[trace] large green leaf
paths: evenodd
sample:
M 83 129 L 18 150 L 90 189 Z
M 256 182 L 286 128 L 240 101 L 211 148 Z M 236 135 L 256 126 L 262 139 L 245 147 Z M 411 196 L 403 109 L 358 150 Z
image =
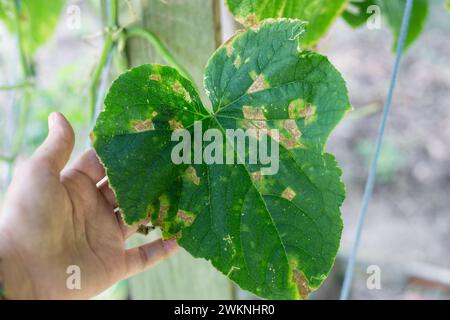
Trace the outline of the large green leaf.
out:
M 19 4 L 19 24 L 21 29 L 21 33 L 23 46 L 27 53 L 33 54 L 37 48 L 46 42 L 52 35 L 58 22 L 60 15 L 66 0 L 22 0 L 18 2 Z M 14 0 L 0 0 L 0 18 L 11 32 L 17 32 L 17 24 L 14 12 L 15 10 Z
M 294 18 L 309 22 L 308 31 L 302 40 L 302 45 L 307 46 L 312 46 L 317 43 L 344 9 L 348 0 L 251 0 L 225 0 L 226 4 L 233 15 L 237 20 L 245 26 L 250 26 L 266 18 Z
M 305 24 L 297 19 L 268 20 L 236 35 L 216 51 L 208 63 L 205 73 L 205 86 L 213 108 L 208 112 L 202 105 L 190 83 L 171 68 L 152 65 L 146 65 L 133 69 L 114 82 L 105 101 L 106 108 L 99 118 L 95 128 L 95 148 L 105 165 L 110 182 L 116 193 L 119 205 L 127 222 L 132 223 L 151 215 L 153 224 L 161 227 L 165 238 L 177 237 L 179 243 L 194 256 L 210 260 L 214 266 L 243 288 L 265 298 L 303 298 L 320 286 L 333 264 L 339 245 L 342 227 L 339 209 L 346 193 L 334 157 L 323 152 L 328 135 L 350 107 L 344 80 L 325 57 L 309 51 L 299 51 Z M 263 164 L 204 164 L 176 166 L 169 160 L 173 144 L 169 138 L 173 129 L 182 127 L 191 129 L 195 120 L 202 120 L 194 125 L 224 133 L 228 129 L 278 129 L 279 153 L 279 172 L 273 175 L 262 175 Z
M 366 22 L 370 15 L 367 11 L 367 8 L 372 5 L 378 5 L 381 12 L 393 33 L 394 41 L 392 49 L 395 50 L 399 39 L 402 21 L 406 4 L 406 0 L 351 0 L 350 5 L 352 8 L 345 11 L 343 17 L 351 26 L 356 27 L 362 26 Z M 428 13 L 428 0 L 414 0 L 413 5 L 412 13 L 405 45 L 406 48 L 413 44 L 416 39 L 420 36 L 426 22 Z

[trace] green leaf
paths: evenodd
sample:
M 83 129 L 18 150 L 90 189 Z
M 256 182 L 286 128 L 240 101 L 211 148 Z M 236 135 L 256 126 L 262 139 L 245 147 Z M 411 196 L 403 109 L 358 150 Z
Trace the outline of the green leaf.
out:
M 406 4 L 406 0 L 399 0 L 395 1 L 389 0 L 376 0 L 379 2 L 382 11 L 394 35 L 393 51 L 395 50 L 399 39 L 402 21 Z M 428 0 L 414 0 L 413 4 L 412 13 L 405 45 L 405 48 L 409 48 L 420 35 L 426 23 L 428 12 Z
M 112 86 L 105 102 L 106 108 L 99 118 L 95 128 L 95 148 L 106 168 L 110 183 L 116 192 L 118 203 L 127 222 L 132 223 L 151 215 L 152 223 L 162 229 L 164 238 L 177 238 L 179 243 L 194 256 L 208 259 L 218 269 L 243 288 L 265 298 L 305 298 L 309 292 L 319 287 L 332 267 L 339 245 L 342 228 L 340 207 L 345 196 L 344 186 L 340 179 L 341 173 L 333 156 L 323 152 L 328 135 L 346 112 L 350 109 L 345 83 L 340 74 L 324 56 L 308 51 L 299 51 L 299 44 L 305 31 L 304 22 L 291 19 L 270 19 L 236 35 L 216 51 L 208 63 L 205 73 L 205 86 L 212 105 L 210 113 L 203 107 L 191 84 L 171 68 L 152 65 L 139 66 L 118 78 Z M 169 158 L 173 144 L 169 136 L 172 130 L 181 126 L 191 129 L 195 120 L 201 120 L 202 130 L 215 129 L 223 134 L 229 129 L 279 129 L 279 137 L 268 138 L 279 150 L 279 172 L 273 175 L 262 175 L 263 165 L 245 163 L 229 164 L 196 164 L 185 166 L 174 166 Z M 151 121 L 152 129 L 136 130 L 136 125 Z M 204 142 L 203 149 L 209 144 Z
M 268 18 L 294 18 L 309 22 L 308 31 L 302 40 L 302 45 L 309 47 L 315 45 L 345 8 L 348 0 L 273 0 L 269 1 L 263 0 L 225 0 L 230 11 L 237 20 L 245 26 L 249 26 Z
M 366 22 L 370 15 L 367 11 L 367 8 L 372 5 L 379 5 L 381 12 L 393 33 L 394 39 L 392 50 L 395 51 L 398 43 L 405 8 L 406 4 L 406 0 L 353 0 L 350 2 L 351 10 L 349 7 L 344 13 L 342 18 L 353 27 L 357 27 L 361 26 Z M 409 48 L 420 35 L 426 22 L 428 13 L 428 0 L 414 0 L 413 5 L 412 13 L 405 45 L 405 49 Z
M 371 15 L 371 13 L 368 13 L 368 8 L 373 5 L 376 5 L 376 0 L 350 0 L 348 7 L 342 15 L 343 19 L 351 26 L 355 28 L 361 26 L 366 23 L 368 19 Z
M 23 45 L 26 52 L 30 54 L 33 54 L 39 46 L 43 45 L 52 35 L 57 25 L 60 14 L 64 6 L 65 0 L 21 0 L 20 5 L 19 22 L 21 30 Z M 17 32 L 17 24 L 15 20 L 14 10 L 14 2 L 2 0 L 0 3 L 0 19 L 3 21 L 10 32 Z

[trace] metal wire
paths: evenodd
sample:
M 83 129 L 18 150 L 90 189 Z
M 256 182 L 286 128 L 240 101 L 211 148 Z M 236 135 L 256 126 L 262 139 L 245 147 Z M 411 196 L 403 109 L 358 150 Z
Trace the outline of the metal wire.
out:
M 348 299 L 351 287 L 357 256 L 358 249 L 360 244 L 363 227 L 367 213 L 368 205 L 373 191 L 376 175 L 378 163 L 386 125 L 390 109 L 399 71 L 400 64 L 406 39 L 413 6 L 413 0 L 407 0 L 402 23 L 400 35 L 398 42 L 395 63 L 392 71 L 389 89 L 382 116 L 381 122 L 376 140 L 375 151 L 372 159 L 368 176 L 366 183 L 362 202 L 363 202 L 359 215 L 355 239 L 347 266 L 343 285 L 340 296 L 341 301 Z

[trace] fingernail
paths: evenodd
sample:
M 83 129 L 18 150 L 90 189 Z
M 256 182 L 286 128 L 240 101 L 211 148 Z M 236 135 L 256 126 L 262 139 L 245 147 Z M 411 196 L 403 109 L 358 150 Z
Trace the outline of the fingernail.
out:
M 48 126 L 50 130 L 53 128 L 57 120 L 58 114 L 55 112 L 53 112 L 49 115 L 48 120 Z

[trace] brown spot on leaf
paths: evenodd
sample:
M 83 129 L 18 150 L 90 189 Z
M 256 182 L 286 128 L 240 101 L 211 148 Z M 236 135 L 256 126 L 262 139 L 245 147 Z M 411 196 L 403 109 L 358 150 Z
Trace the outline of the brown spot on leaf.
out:
M 292 280 L 296 286 L 300 297 L 304 299 L 308 297 L 308 296 L 311 291 L 309 287 L 307 279 L 304 277 L 303 273 L 295 269 L 293 269 L 293 273 Z
M 184 128 L 183 124 L 180 122 L 174 119 L 172 119 L 168 121 L 169 123 L 170 128 L 174 130 L 179 129 L 180 129 Z
M 149 79 L 152 80 L 157 81 L 161 81 L 161 76 L 158 74 L 153 74 L 149 76 Z
M 254 81 L 250 87 L 248 88 L 247 93 L 252 93 L 257 92 L 263 90 L 267 88 L 263 74 L 259 74 Z
M 284 146 L 288 149 L 300 148 L 304 148 L 304 145 L 300 143 L 299 138 L 300 140 L 301 134 L 301 133 L 295 120 L 285 120 L 283 126 L 284 128 L 288 133 L 287 137 L 285 134 L 280 134 L 280 140 L 283 145 Z
M 150 232 L 151 231 L 155 229 L 156 228 L 152 226 L 148 226 L 143 224 L 141 226 L 140 224 L 136 232 L 143 235 L 148 235 Z
M 142 120 L 136 120 L 132 121 L 132 125 L 136 132 L 142 132 L 146 131 L 155 130 L 155 128 L 153 123 L 151 119 L 148 119 L 144 121 Z
M 184 87 L 177 79 L 175 83 L 172 87 L 173 90 L 177 93 L 183 95 L 184 99 L 188 102 L 192 102 L 192 99 L 189 93 Z
M 261 181 L 263 176 L 262 175 L 261 171 L 251 172 L 252 180 L 255 182 L 259 182 Z
M 179 221 L 183 223 L 184 226 L 188 226 L 192 225 L 193 221 L 195 220 L 195 216 L 191 213 L 181 209 L 177 211 L 177 215 L 176 216 Z
M 243 25 L 248 26 L 252 26 L 258 23 L 258 19 L 255 13 L 251 13 L 242 20 L 243 21 Z
M 296 195 L 295 191 L 292 188 L 288 187 L 282 192 L 281 197 L 291 202 Z
M 305 108 L 300 112 L 300 116 L 303 117 L 304 117 L 306 123 L 312 122 L 311 121 L 313 118 L 314 120 L 315 112 L 316 112 L 316 108 L 310 105 L 307 105 L 306 108 Z
M 259 107 L 245 106 L 242 107 L 244 118 L 250 120 L 266 120 L 263 109 Z
M 314 119 L 315 114 L 316 110 L 316 107 L 315 107 L 301 99 L 296 99 L 292 101 L 291 101 L 288 107 L 288 112 L 290 120 L 291 119 L 297 119 L 304 118 L 306 123 L 307 123 Z
M 196 185 L 199 185 L 200 183 L 200 179 L 197 175 L 195 168 L 193 166 L 189 166 L 186 170 L 185 173 L 185 177 L 190 181 Z

